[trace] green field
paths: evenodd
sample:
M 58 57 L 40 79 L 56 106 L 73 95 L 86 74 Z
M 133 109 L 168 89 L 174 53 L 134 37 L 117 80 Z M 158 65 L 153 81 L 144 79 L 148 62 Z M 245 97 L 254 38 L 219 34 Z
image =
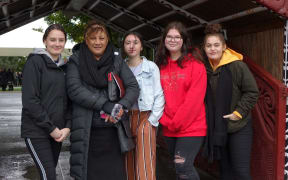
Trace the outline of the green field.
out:
M 21 91 L 21 87 L 14 87 L 13 91 L 18 91 L 17 92 Z M 7 86 L 6 91 L 2 91 L 2 88 L 0 86 L 0 92 L 12 92 L 12 91 L 8 91 L 8 87 Z

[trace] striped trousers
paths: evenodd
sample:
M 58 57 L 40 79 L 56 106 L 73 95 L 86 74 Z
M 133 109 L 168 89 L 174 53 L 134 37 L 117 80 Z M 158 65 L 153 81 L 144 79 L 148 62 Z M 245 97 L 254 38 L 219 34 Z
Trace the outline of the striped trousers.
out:
M 61 150 L 62 143 L 56 142 L 54 139 L 50 138 L 25 138 L 25 143 L 32 157 L 39 172 L 40 178 L 42 180 L 56 180 L 56 168 Z
M 130 110 L 129 112 L 130 118 L 130 122 L 132 134 L 134 137 L 136 148 L 128 152 L 126 156 L 126 162 L 127 174 L 128 180 L 156 180 L 155 170 L 156 164 L 156 128 L 152 126 L 148 120 L 149 114 L 150 116 L 150 111 L 141 112 L 138 110 Z

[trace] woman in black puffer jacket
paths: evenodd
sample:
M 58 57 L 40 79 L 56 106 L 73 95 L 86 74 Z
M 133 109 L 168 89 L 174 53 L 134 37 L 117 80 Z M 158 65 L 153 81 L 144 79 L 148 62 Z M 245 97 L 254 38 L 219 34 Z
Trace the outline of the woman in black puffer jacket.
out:
M 124 109 L 129 109 L 139 96 L 139 89 L 138 84 L 133 74 L 118 52 L 116 52 L 114 46 L 109 41 L 108 34 L 105 25 L 100 22 L 95 21 L 91 21 L 87 27 L 84 35 L 85 41 L 77 45 L 73 49 L 73 55 L 70 57 L 67 72 L 67 83 L 68 93 L 73 103 L 73 115 L 70 141 L 71 145 L 70 171 L 72 178 L 84 180 L 88 179 L 111 180 L 122 180 L 126 179 L 124 160 L 124 156 L 121 152 L 118 137 L 117 130 L 114 125 L 116 119 L 120 119 Z M 108 83 L 107 74 L 112 71 L 115 72 L 123 81 L 126 90 L 125 95 L 119 102 L 110 102 L 107 95 Z M 120 111 L 113 113 L 117 107 L 120 107 Z

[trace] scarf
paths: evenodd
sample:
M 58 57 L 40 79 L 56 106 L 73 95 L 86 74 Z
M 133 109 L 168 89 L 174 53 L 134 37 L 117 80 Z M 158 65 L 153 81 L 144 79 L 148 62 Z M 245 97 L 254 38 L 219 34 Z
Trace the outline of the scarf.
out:
M 80 56 L 79 68 L 81 79 L 86 83 L 96 88 L 100 88 L 100 89 L 104 88 L 108 86 L 108 80 L 107 76 L 108 72 L 112 70 L 114 59 L 114 53 L 113 49 L 114 49 L 113 45 L 109 42 L 102 56 L 99 60 L 96 60 L 93 54 L 89 49 L 86 43 L 81 43 L 80 46 L 80 51 L 79 58 Z
M 207 90 L 205 99 L 206 105 L 207 127 L 208 125 L 207 135 L 204 142 L 204 148 L 203 155 L 208 158 L 209 162 L 212 162 L 213 160 L 217 160 L 221 159 L 221 149 L 225 147 L 227 138 L 227 120 L 223 116 L 231 113 L 230 107 L 231 109 L 232 89 L 232 76 L 231 72 L 227 66 L 228 65 L 223 65 L 219 73 L 215 74 L 208 75 Z M 210 78 L 214 75 L 218 76 L 218 80 L 216 89 L 214 92 L 209 82 Z

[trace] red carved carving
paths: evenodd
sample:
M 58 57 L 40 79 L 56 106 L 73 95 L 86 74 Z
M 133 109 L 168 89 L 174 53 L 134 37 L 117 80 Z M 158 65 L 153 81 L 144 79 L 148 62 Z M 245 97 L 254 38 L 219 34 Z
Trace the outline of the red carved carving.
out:
M 273 77 L 263 69 L 257 65 L 251 60 L 245 56 L 245 61 L 254 75 L 260 91 L 260 96 L 258 101 L 255 107 L 252 112 L 253 118 L 253 124 L 254 134 L 252 151 L 251 162 L 251 172 L 254 180 L 283 180 L 284 176 L 285 148 L 286 106 L 287 89 L 283 83 Z
M 288 17 L 288 0 L 255 0 L 259 3 L 263 5 L 276 12 L 277 13 L 281 14 L 283 16 Z
M 287 89 L 283 83 L 273 77 L 269 73 L 249 59 L 246 56 L 244 60 L 246 62 L 254 76 L 258 85 L 260 92 L 259 100 L 252 111 L 254 133 L 251 160 L 251 171 L 253 180 L 284 180 L 285 144 L 286 112 L 286 105 Z M 217 177 L 219 174 L 217 164 L 218 163 L 208 164 L 207 161 L 198 155 L 196 162 L 197 167 Z

